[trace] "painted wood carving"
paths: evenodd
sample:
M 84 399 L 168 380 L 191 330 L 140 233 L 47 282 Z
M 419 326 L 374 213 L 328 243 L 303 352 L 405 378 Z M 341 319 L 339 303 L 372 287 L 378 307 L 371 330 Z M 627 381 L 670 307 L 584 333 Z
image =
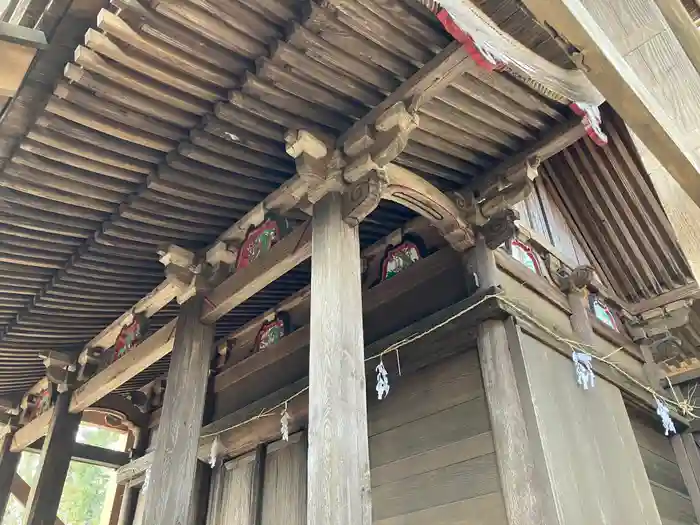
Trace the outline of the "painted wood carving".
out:
M 596 318 L 614 330 L 618 332 L 618 325 L 615 316 L 610 308 L 594 294 L 589 294 L 589 306 Z
M 240 248 L 236 265 L 236 270 L 248 267 L 252 263 L 262 254 L 268 251 L 287 234 L 291 230 L 288 220 L 280 216 L 273 214 L 268 214 L 260 225 L 250 229 Z
M 148 326 L 148 318 L 143 314 L 137 314 L 131 323 L 123 327 L 114 346 L 114 350 L 112 363 L 120 359 L 129 352 L 130 349 L 138 344 L 142 340 L 146 333 Z
M 580 117 L 588 135 L 597 144 L 602 145 L 607 144 L 607 137 L 602 129 L 599 107 L 605 99 L 592 84 L 582 71 L 564 69 L 550 62 L 515 39 L 501 29 L 486 15 L 469 0 L 422 0 L 423 4 L 434 12 L 447 31 L 460 43 L 479 66 L 489 71 L 499 71 L 507 73 L 554 101 L 568 105 Z
M 54 400 L 55 385 L 44 379 L 35 385 L 25 397 L 22 402 L 23 411 L 21 421 L 24 424 L 29 423 L 51 408 Z
M 406 235 L 400 244 L 388 247 L 381 263 L 380 281 L 385 281 L 396 275 L 412 265 L 425 256 L 425 249 L 422 240 L 415 236 Z
M 542 274 L 539 261 L 538 261 L 537 257 L 531 247 L 524 243 L 516 239 L 511 241 L 510 252 L 513 257 L 518 260 L 529 269 L 538 275 Z
M 273 345 L 279 341 L 290 332 L 289 316 L 285 313 L 281 312 L 276 315 L 275 318 L 270 321 L 265 321 L 261 327 L 255 340 L 254 353 L 265 349 Z

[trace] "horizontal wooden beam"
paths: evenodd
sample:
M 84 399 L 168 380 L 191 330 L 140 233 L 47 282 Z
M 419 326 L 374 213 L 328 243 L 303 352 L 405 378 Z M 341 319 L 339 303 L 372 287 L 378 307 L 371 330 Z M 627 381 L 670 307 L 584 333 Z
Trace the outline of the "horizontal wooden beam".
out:
M 202 461 L 207 461 L 213 436 L 205 435 L 237 424 L 244 423 L 231 431 L 220 434 L 228 456 L 234 457 L 254 449 L 258 444 L 272 441 L 280 437 L 279 417 L 265 417 L 248 421 L 251 417 L 304 389 L 306 378 L 292 384 L 203 428 L 199 444 L 199 456 Z M 478 303 L 486 296 L 495 294 L 499 289 L 493 288 L 476 294 L 422 319 L 372 343 L 365 348 L 365 356 L 372 356 L 394 343 L 416 333 L 422 332 L 452 317 L 458 312 Z M 468 345 L 457 348 L 442 345 L 439 351 L 427 354 L 423 352 L 402 363 L 402 372 L 409 373 L 430 363 L 467 349 Z M 495 298 L 481 304 L 467 315 L 462 316 L 459 328 L 463 333 L 469 326 L 474 326 L 486 319 L 501 315 Z M 124 484 L 139 476 L 149 468 L 153 460 L 153 453 L 149 453 L 117 470 L 117 483 Z M 304 393 L 294 398 L 287 406 L 291 417 L 290 433 L 301 429 L 308 415 L 308 396 Z M 367 370 L 370 376 L 376 363 L 367 363 Z M 384 360 L 390 362 L 394 355 L 387 355 Z
M 48 430 L 49 424 L 53 416 L 54 409 L 51 407 L 29 423 L 19 428 L 14 434 L 11 449 L 14 452 L 19 452 L 21 451 L 45 435 Z
M 208 294 L 207 299 L 208 308 L 203 316 L 202 321 L 209 324 L 214 322 L 311 256 L 311 221 L 306 221 L 282 239 L 267 252 L 260 256 L 254 264 L 237 271 Z
M 48 45 L 45 34 L 39 30 L 31 28 L 0 21 L 0 41 L 3 41 L 37 49 L 46 49 Z
M 130 462 L 130 456 L 127 452 L 113 450 L 101 447 L 76 442 L 73 447 L 72 460 L 83 463 L 116 469 Z M 40 454 L 43 446 L 44 437 L 26 448 L 25 451 Z
M 70 412 L 75 413 L 81 412 L 153 364 L 172 351 L 176 319 L 172 320 L 128 352 L 127 354 L 98 373 L 75 391 L 71 399 Z

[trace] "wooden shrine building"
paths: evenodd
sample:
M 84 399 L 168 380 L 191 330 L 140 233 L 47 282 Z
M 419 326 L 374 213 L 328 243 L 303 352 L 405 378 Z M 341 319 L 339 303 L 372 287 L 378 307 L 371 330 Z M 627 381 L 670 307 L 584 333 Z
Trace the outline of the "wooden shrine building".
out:
M 0 3 L 0 413 L 3 425 L 0 464 L 0 512 L 13 494 L 25 507 L 24 525 L 57 524 L 57 510 L 71 459 L 114 467 L 119 486 L 107 514 L 110 525 L 687 525 L 700 523 L 700 394 L 700 171 L 700 6 L 693 0 L 11 0 Z M 114 452 L 75 442 L 81 421 L 128 433 L 126 450 Z M 41 450 L 40 469 L 30 487 L 16 472 L 22 450 Z

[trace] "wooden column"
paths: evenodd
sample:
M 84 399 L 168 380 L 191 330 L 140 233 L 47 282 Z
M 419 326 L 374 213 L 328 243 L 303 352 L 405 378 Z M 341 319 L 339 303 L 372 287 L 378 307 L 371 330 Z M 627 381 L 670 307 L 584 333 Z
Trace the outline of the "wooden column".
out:
M 167 384 L 151 470 L 144 512 L 143 524 L 174 525 L 188 525 L 194 498 L 198 443 L 204 408 L 207 383 L 213 346 L 214 326 L 205 325 L 200 321 L 203 311 L 204 297 L 198 294 L 182 305 L 175 329 L 174 345 L 167 380 Z
M 71 414 L 69 408 L 72 392 L 68 391 L 58 395 L 48 432 L 42 449 L 38 475 L 31 491 L 24 522 L 25 525 L 45 525 L 54 523 L 71 459 L 73 447 L 83 413 Z
M 17 467 L 20 457 L 20 453 L 16 452 L 11 452 L 10 447 L 13 437 L 13 432 L 10 431 L 3 436 L 2 440 L 0 460 L 0 521 L 4 515 L 11 491 L 13 479 L 16 473 Z
M 531 450 L 526 424 L 515 377 L 514 365 L 511 357 L 505 321 L 499 320 L 488 320 L 478 327 L 478 350 L 485 391 L 489 410 L 502 490 L 505 502 L 509 525 L 540 525 L 544 523 L 555 523 L 545 518 L 546 495 L 538 490 L 535 469 L 535 459 Z M 498 272 L 493 251 L 487 244 L 487 240 L 483 234 L 478 234 L 475 247 L 467 256 L 467 265 L 477 274 L 480 287 L 485 288 L 499 285 Z
M 698 453 L 698 448 L 690 431 L 686 431 L 681 434 L 673 435 L 670 440 L 685 484 L 696 516 L 696 521 L 700 520 L 700 485 L 697 476 L 700 465 L 700 457 Z
M 371 525 L 371 505 L 366 401 L 365 386 L 360 254 L 357 228 L 350 227 L 342 219 L 342 200 L 340 194 L 330 193 L 314 205 L 313 216 L 309 396 L 308 499 L 307 515 L 308 525 Z

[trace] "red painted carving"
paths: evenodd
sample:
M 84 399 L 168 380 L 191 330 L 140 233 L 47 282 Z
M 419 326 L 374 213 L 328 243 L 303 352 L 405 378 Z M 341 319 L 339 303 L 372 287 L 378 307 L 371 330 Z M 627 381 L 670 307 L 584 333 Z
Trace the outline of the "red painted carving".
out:
M 25 419 L 26 423 L 35 419 L 50 408 L 52 403 L 52 389 L 50 384 L 49 386 L 42 390 L 37 394 L 30 394 L 28 398 L 29 405 L 27 408 L 27 413 Z
M 142 314 L 134 316 L 132 323 L 123 327 L 114 346 L 113 362 L 116 361 L 128 353 L 131 348 L 139 343 L 146 333 L 148 320 L 146 316 Z
M 406 236 L 401 243 L 395 246 L 389 246 L 382 261 L 381 270 L 380 281 L 384 281 L 396 275 L 422 258 L 425 252 L 422 241 L 418 238 Z
M 574 113 L 582 118 L 582 122 L 589 137 L 594 143 L 600 146 L 605 146 L 608 142 L 608 138 L 602 129 L 602 118 L 600 112 L 599 107 L 592 104 L 573 102 L 571 102 L 570 107 Z
M 472 36 L 464 32 L 456 23 L 447 11 L 443 9 L 438 12 L 437 17 L 440 21 L 445 29 L 449 33 L 459 42 L 461 43 L 467 52 L 479 66 L 489 71 L 500 71 L 507 65 L 490 51 L 476 43 Z
M 256 337 L 254 351 L 257 352 L 263 350 L 276 343 L 289 333 L 289 323 L 288 318 L 284 313 L 280 313 L 271 322 L 264 322 Z
M 251 228 L 246 237 L 239 251 L 238 257 L 236 265 L 236 270 L 246 268 L 262 254 L 268 251 L 288 233 L 290 228 L 288 221 L 284 218 L 269 214 L 259 226 Z

